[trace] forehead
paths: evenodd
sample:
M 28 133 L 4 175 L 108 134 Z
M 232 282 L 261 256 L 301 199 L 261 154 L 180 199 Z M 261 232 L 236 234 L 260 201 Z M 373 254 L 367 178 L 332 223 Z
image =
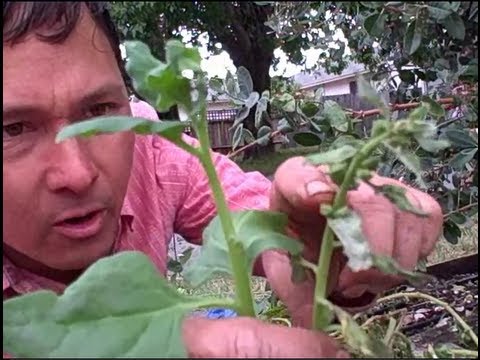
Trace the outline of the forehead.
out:
M 30 35 L 22 42 L 12 46 L 8 44 L 3 46 L 3 99 L 4 103 L 23 101 L 54 101 L 59 98 L 71 97 L 90 91 L 100 86 L 114 82 L 121 83 L 122 79 L 114 53 L 107 38 L 88 13 L 84 10 L 75 28 L 67 39 L 63 43 L 53 44 L 39 40 L 34 35 Z

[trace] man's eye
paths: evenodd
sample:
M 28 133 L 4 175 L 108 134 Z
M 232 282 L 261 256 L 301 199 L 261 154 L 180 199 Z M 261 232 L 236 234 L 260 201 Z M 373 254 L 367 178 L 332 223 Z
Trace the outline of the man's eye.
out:
M 13 137 L 21 135 L 24 132 L 25 128 L 25 127 L 23 123 L 14 123 L 12 124 L 4 125 L 3 128 L 4 135 L 8 135 L 9 137 Z
M 88 117 L 95 117 L 108 115 L 111 111 L 115 110 L 116 106 L 115 104 L 109 103 L 100 103 L 102 104 L 97 104 L 91 107 L 88 112 Z

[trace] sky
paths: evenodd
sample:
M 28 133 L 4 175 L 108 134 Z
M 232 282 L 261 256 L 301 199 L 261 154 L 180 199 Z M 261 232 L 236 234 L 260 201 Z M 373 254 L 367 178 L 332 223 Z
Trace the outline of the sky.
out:
M 212 55 L 207 49 L 206 45 L 208 41 L 208 36 L 205 32 L 199 39 L 200 44 L 199 51 L 202 58 L 201 68 L 207 72 L 209 77 L 217 76 L 218 77 L 224 79 L 228 71 L 235 73 L 236 72 L 236 68 L 227 52 L 223 51 L 218 55 Z M 301 72 L 304 68 L 304 66 L 295 65 L 287 61 L 287 58 L 285 54 L 281 49 L 277 48 L 274 52 L 274 56 L 280 60 L 276 70 L 271 67 L 270 72 L 270 76 L 281 76 L 289 78 L 290 77 Z M 315 65 L 321 51 L 317 49 L 312 48 L 301 52 L 303 52 L 306 59 L 305 67 L 310 68 Z M 190 35 L 188 31 L 183 30 L 181 34 L 185 43 L 189 43 Z M 336 40 L 346 41 L 340 29 L 333 37 Z M 122 56 L 125 56 L 125 48 L 121 45 Z M 349 54 L 349 50 L 347 46 L 345 54 Z M 217 44 L 219 48 L 221 48 L 221 44 Z
M 209 77 L 217 76 L 223 79 L 226 75 L 228 70 L 235 72 L 236 69 L 230 57 L 227 52 L 223 51 L 218 55 L 211 55 L 207 49 L 206 44 L 208 41 L 208 35 L 204 34 L 204 35 L 199 42 L 203 45 L 198 49 L 202 57 L 202 69 L 208 73 Z M 290 77 L 300 72 L 304 69 L 304 66 L 295 65 L 287 61 L 286 54 L 278 47 L 274 52 L 274 56 L 280 60 L 276 70 L 271 67 L 270 72 L 270 76 L 279 76 Z M 310 68 L 315 65 L 322 50 L 312 48 L 301 52 L 303 52 L 306 59 L 305 67 Z M 333 37 L 336 40 L 346 41 L 340 29 Z M 190 36 L 187 31 L 182 31 L 181 34 L 185 42 L 188 42 Z M 346 49 L 346 54 L 348 54 L 348 49 Z

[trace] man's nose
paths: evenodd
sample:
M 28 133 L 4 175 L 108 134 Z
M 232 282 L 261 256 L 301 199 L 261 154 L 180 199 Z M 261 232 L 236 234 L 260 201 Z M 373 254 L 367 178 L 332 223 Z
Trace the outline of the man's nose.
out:
M 77 138 L 71 138 L 51 147 L 51 153 L 50 166 L 47 175 L 47 184 L 50 190 L 56 192 L 64 190 L 72 192 L 76 194 L 80 194 L 86 191 L 93 185 L 99 174 L 98 169 L 93 161 L 92 156 L 87 144 L 88 140 Z

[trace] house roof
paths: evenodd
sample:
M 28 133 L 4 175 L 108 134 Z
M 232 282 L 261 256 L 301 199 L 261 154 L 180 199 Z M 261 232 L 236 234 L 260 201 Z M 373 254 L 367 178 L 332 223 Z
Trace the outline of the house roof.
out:
M 318 70 L 311 73 L 306 72 L 302 72 L 293 76 L 293 81 L 300 86 L 301 90 L 307 88 L 347 78 L 352 77 L 359 73 L 363 73 L 367 71 L 364 65 L 362 64 L 351 62 L 339 75 L 333 74 L 329 74 L 323 69 Z

